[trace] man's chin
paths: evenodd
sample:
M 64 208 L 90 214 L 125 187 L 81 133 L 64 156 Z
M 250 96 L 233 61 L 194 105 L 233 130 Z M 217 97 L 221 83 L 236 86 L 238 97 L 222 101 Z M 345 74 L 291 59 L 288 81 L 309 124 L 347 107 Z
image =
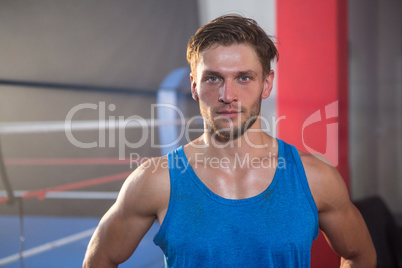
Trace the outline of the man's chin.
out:
M 217 141 L 222 142 L 226 142 L 235 140 L 242 136 L 244 133 L 241 131 L 220 131 L 218 130 L 214 132 L 214 137 Z

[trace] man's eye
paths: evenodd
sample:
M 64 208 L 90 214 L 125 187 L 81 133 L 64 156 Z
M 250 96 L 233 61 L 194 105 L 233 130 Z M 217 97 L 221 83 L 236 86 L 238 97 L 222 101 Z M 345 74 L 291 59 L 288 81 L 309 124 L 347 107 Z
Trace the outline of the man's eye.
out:
M 217 82 L 219 79 L 216 77 L 209 77 L 208 76 L 207 81 L 213 82 Z
M 250 77 L 246 76 L 242 76 L 238 79 L 242 82 L 246 82 L 250 80 Z

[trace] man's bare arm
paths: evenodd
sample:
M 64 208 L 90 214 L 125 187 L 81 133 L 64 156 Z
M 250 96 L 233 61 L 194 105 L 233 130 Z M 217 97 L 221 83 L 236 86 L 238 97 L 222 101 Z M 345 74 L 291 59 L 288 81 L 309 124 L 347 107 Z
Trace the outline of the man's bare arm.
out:
M 335 168 L 316 159 L 312 156 L 305 156 L 303 162 L 306 168 L 306 174 L 308 178 L 311 189 L 319 211 L 319 225 L 330 245 L 337 254 L 341 256 L 341 267 L 357 267 L 368 268 L 376 266 L 376 252 L 366 225 L 360 213 L 350 200 L 347 188 L 342 178 L 339 173 Z
M 152 225 L 164 201 L 164 196 L 167 191 L 165 182 L 161 183 L 164 175 L 160 172 L 154 173 L 155 169 L 151 167 L 145 168 L 140 166 L 128 177 L 123 186 L 115 203 L 104 216 L 101 220 L 88 246 L 83 265 L 83 267 L 115 267 L 129 258 L 137 247 L 143 237 Z

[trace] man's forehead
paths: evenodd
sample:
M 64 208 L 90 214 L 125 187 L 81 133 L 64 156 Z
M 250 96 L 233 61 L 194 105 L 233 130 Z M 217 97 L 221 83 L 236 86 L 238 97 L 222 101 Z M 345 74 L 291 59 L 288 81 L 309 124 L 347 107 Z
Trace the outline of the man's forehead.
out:
M 251 75 L 255 76 L 259 74 L 254 70 L 250 69 L 243 69 L 245 70 L 239 69 L 235 69 L 231 71 L 238 75 Z M 216 70 L 205 68 L 204 69 L 200 71 L 202 75 L 220 75 L 223 73 L 219 70 Z
M 223 53 L 226 51 L 242 50 L 249 51 L 249 53 L 257 55 L 255 50 L 254 47 L 249 44 L 245 43 L 236 43 L 228 45 L 220 44 L 214 44 L 206 48 L 201 50 L 199 53 L 199 58 L 203 57 L 204 55 L 209 53 L 212 51 L 218 51 L 219 53 Z
M 254 49 L 250 45 L 244 44 L 234 44 L 229 46 L 219 45 L 215 45 L 211 47 L 200 52 L 197 67 L 197 72 L 207 73 L 216 72 L 222 72 L 224 71 L 250 73 L 256 74 L 261 71 L 262 73 L 262 67 L 259 59 Z

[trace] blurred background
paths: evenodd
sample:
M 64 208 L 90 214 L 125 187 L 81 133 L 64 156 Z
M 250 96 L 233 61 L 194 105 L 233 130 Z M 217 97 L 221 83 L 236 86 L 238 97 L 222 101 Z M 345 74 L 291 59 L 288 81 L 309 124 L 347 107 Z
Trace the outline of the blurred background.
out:
M 1 236 L 16 240 L 11 243 L 4 239 L 0 239 L 0 263 L 9 256 L 22 252 L 19 240 L 22 230 L 21 219 L 42 219 L 36 232 L 45 231 L 59 219 L 90 220 L 89 227 L 95 227 L 100 218 L 113 203 L 125 178 L 143 159 L 164 154 L 187 140 L 185 136 L 177 139 L 186 126 L 200 131 L 202 122 L 188 120 L 199 114 L 197 106 L 191 98 L 186 52 L 187 41 L 200 26 L 221 15 L 232 12 L 253 18 L 275 39 L 280 55 L 279 63 L 273 65 L 276 75 L 275 87 L 271 97 L 263 102 L 262 116 L 267 118 L 267 132 L 297 146 L 301 150 L 323 154 L 338 168 L 349 188 L 352 200 L 359 206 L 366 220 L 389 217 L 384 226 L 402 226 L 402 88 L 401 84 L 402 8 L 400 0 L 307 0 L 235 0 L 99 1 L 1 0 L 0 5 L 0 138 L 1 154 L 0 222 Z M 150 249 L 149 260 L 132 267 L 163 267 L 160 250 Z M 400 248 L 392 242 L 381 255 L 394 265 L 402 264 L 393 251 Z M 321 267 L 327 260 L 326 255 L 313 250 L 313 267 Z M 86 235 L 77 248 L 80 261 L 90 236 Z M 379 244 L 393 235 L 384 231 L 374 235 Z M 20 261 L 4 262 L 6 267 L 20 267 Z M 381 230 L 380 223 L 368 223 L 370 229 Z M 29 264 L 26 257 L 26 267 L 40 267 L 39 262 Z M 193 131 L 188 138 L 196 138 L 201 132 Z M 172 109 L 169 105 L 178 106 L 181 112 Z M 78 265 L 67 261 L 68 268 Z

